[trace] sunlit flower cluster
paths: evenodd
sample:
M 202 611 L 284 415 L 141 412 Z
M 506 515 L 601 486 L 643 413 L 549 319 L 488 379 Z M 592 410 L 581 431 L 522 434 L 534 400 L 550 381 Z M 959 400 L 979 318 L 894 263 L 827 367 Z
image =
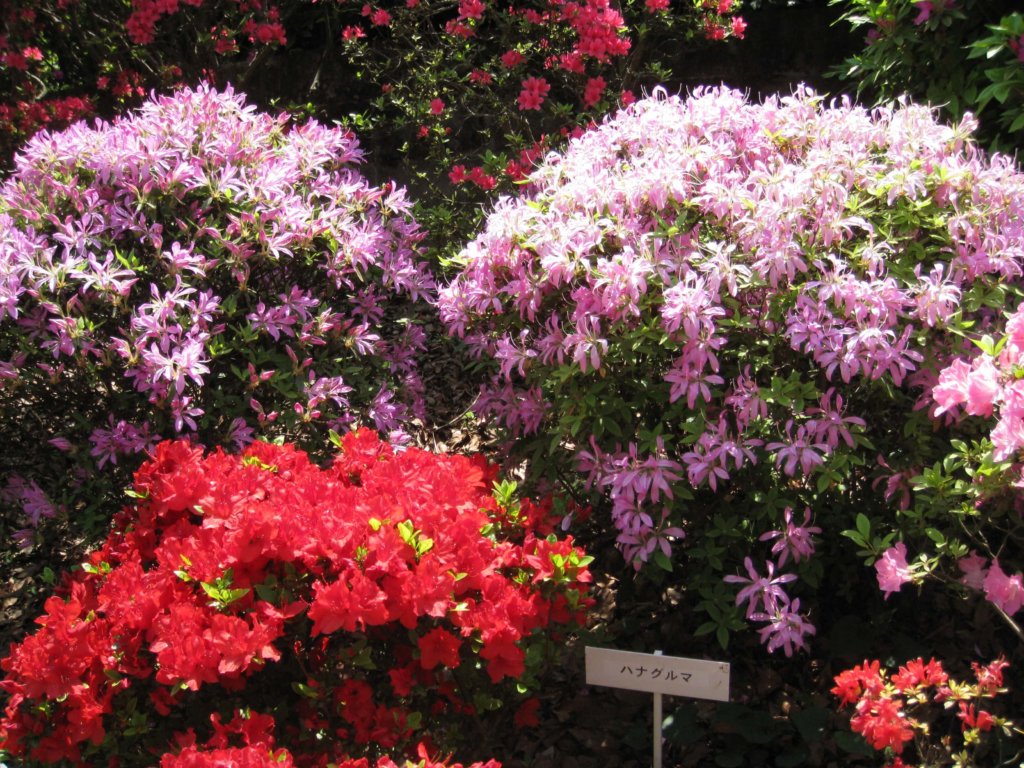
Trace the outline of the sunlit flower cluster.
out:
M 370 423 L 400 443 L 410 420 L 424 417 L 423 391 L 416 360 L 426 338 L 413 313 L 433 296 L 433 278 L 417 251 L 420 233 L 402 189 L 372 186 L 354 168 L 362 159 L 357 140 L 345 130 L 259 113 L 230 89 L 220 92 L 206 86 L 152 99 L 138 111 L 112 123 L 78 124 L 60 133 L 41 133 L 24 147 L 13 175 L 3 184 L 0 206 L 0 326 L 3 396 L 86 376 L 93 400 L 73 407 L 99 416 L 91 426 L 76 424 L 65 414 L 47 427 L 66 441 L 64 451 L 93 458 L 99 468 L 136 455 L 162 436 L 195 435 L 208 443 L 246 443 L 258 432 L 300 438 L 309 424 L 320 423 L 340 429 L 356 422 Z
M 441 318 L 480 357 L 493 359 L 495 374 L 476 406 L 520 438 L 559 434 L 591 486 L 606 491 L 626 558 L 640 564 L 681 535 L 680 522 L 697 514 L 686 500 L 702 488 L 719 493 L 737 480 L 804 489 L 795 499 L 814 508 L 814 497 L 849 472 L 848 454 L 875 463 L 867 435 L 892 425 L 873 421 L 867 398 L 924 407 L 939 370 L 961 350 L 963 332 L 984 333 L 1002 322 L 987 306 L 1005 295 L 1003 284 L 1019 283 L 1024 259 L 1024 179 L 1005 156 L 986 157 L 971 144 L 972 122 L 942 126 L 925 107 L 903 105 L 870 111 L 843 102 L 829 106 L 808 90 L 755 105 L 737 92 L 714 88 L 681 99 L 660 94 L 636 103 L 573 141 L 563 155 L 551 155 L 529 178 L 526 194 L 498 201 L 483 232 L 462 251 L 463 271 L 440 295 Z M 795 558 L 802 544 L 792 539 L 774 554 Z
M 836 675 L 831 693 L 839 699 L 840 705 L 854 707 L 850 723 L 853 730 L 862 735 L 871 747 L 891 757 L 890 768 L 906 768 L 911 765 L 931 765 L 948 763 L 979 764 L 970 758 L 983 754 L 985 735 L 994 730 L 1011 731 L 1013 723 L 992 714 L 992 700 L 1007 689 L 1003 688 L 1004 669 L 1010 665 L 1001 658 L 987 664 L 971 663 L 974 682 L 952 679 L 938 660 L 918 658 L 909 661 L 893 673 L 882 668 L 879 660 L 866 661 Z M 959 736 L 953 736 L 954 729 L 941 729 L 949 735 L 940 740 L 929 738 L 954 711 L 959 722 Z M 912 759 L 912 753 L 917 753 L 918 763 Z
M 250 750 L 253 754 L 224 753 L 240 765 L 270 765 L 268 755 L 298 766 L 367 765 L 348 758 L 406 749 L 435 734 L 443 746 L 447 719 L 476 713 L 473 695 L 527 671 L 526 648 L 543 642 L 547 627 L 580 625 L 587 609 L 588 559 L 570 540 L 553 536 L 552 504 L 494 496 L 495 468 L 478 457 L 438 456 L 412 448 L 398 453 L 367 429 L 346 434 L 333 466 L 322 470 L 294 447 L 255 442 L 239 455 L 204 451 L 184 441 L 162 442 L 135 476 L 136 505 L 120 513 L 107 540 L 47 603 L 37 631 L 10 649 L 0 687 L 9 696 L 0 723 L 0 752 L 42 763 L 107 764 L 107 758 L 136 751 L 165 756 L 163 766 L 223 765 L 218 750 Z M 244 707 L 248 715 L 224 723 Z

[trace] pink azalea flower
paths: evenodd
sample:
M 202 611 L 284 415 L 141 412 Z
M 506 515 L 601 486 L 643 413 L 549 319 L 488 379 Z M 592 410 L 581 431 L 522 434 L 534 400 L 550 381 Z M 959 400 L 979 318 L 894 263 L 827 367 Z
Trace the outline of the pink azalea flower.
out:
M 947 10 L 954 9 L 956 4 L 954 0 L 920 0 L 914 3 L 919 12 L 913 21 L 914 25 L 920 25 L 925 23 L 934 15 L 940 14 Z
M 932 0 L 921 0 L 920 2 L 916 2 L 915 5 L 919 12 L 913 22 L 916 25 L 920 25 L 926 22 L 930 17 L 934 9 Z
M 766 560 L 767 575 L 762 578 L 753 565 L 752 561 L 749 557 L 744 559 L 744 565 L 748 573 L 748 577 L 736 575 L 726 575 L 723 580 L 727 583 L 747 584 L 738 594 L 736 600 L 737 605 L 747 602 L 747 618 L 754 618 L 759 606 L 763 608 L 764 613 L 773 616 L 782 613 L 782 608 L 789 605 L 790 600 L 782 585 L 796 580 L 797 576 L 791 573 L 775 575 L 775 563 Z
M 1024 604 L 1024 578 L 1021 573 L 1011 577 L 1006 575 L 999 565 L 998 560 L 994 559 L 984 580 L 983 586 L 987 599 L 1007 614 L 1013 616 Z
M 1024 380 L 1017 380 L 1001 393 L 1000 419 L 996 426 L 991 433 L 991 438 L 994 447 L 993 456 L 998 462 L 1011 457 L 1024 445 Z
M 1004 367 L 1011 365 L 1019 358 L 1024 355 L 1024 309 L 1020 309 L 1008 319 L 1005 331 L 1007 341 L 1002 353 L 1001 362 Z
M 811 521 L 811 512 L 809 507 L 805 509 L 803 525 L 795 525 L 793 521 L 793 511 L 791 507 L 786 507 L 784 511 L 784 517 L 786 525 L 785 530 L 773 530 L 762 535 L 759 540 L 766 541 L 777 539 L 771 550 L 773 554 L 778 555 L 778 564 L 781 568 L 791 555 L 796 563 L 804 559 L 809 559 L 815 550 L 812 534 L 821 533 L 820 527 L 808 525 Z
M 799 613 L 800 605 L 800 599 L 794 599 L 790 605 L 782 605 L 772 614 L 755 614 L 749 618 L 753 620 L 767 622 L 766 626 L 758 630 L 761 640 L 766 646 L 768 651 L 772 653 L 780 648 L 784 650 L 786 656 L 791 657 L 794 649 L 808 649 L 804 636 L 816 634 L 816 628 Z
M 939 384 L 935 386 L 932 392 L 932 397 L 939 406 L 936 412 L 937 416 L 967 401 L 967 394 L 969 383 L 969 376 L 972 369 L 970 363 L 961 359 L 957 359 L 940 373 Z
M 958 566 L 964 575 L 961 579 L 961 583 L 973 589 L 982 590 L 987 570 L 988 559 L 973 551 L 970 557 L 963 558 L 958 561 Z
M 993 406 L 999 395 L 1000 391 L 999 372 L 995 367 L 991 358 L 986 356 L 976 360 L 974 365 L 967 378 L 967 398 L 965 410 L 968 414 L 986 417 L 992 415 Z
M 911 581 L 910 571 L 906 558 L 907 551 L 904 542 L 898 542 L 893 546 L 887 549 L 875 565 L 879 587 L 885 594 L 886 600 L 893 592 L 898 592 L 903 584 Z

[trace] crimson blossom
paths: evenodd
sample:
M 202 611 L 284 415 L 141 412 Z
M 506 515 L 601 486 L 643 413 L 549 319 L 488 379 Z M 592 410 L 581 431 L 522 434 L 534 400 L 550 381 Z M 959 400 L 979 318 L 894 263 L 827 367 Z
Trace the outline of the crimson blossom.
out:
M 101 765 L 159 763 L 166 768 L 207 765 L 367 766 L 391 766 L 389 754 L 455 749 L 456 723 L 480 716 L 475 695 L 484 694 L 490 708 L 507 689 L 501 681 L 536 674 L 556 646 L 546 644 L 550 630 L 580 625 L 589 606 L 587 558 L 569 539 L 552 536 L 552 505 L 494 496 L 495 469 L 479 457 L 438 456 L 413 448 L 398 453 L 367 429 L 346 434 L 333 464 L 322 470 L 294 447 L 255 442 L 239 455 L 204 451 L 184 441 L 160 443 L 135 477 L 134 504 L 119 515 L 104 545 L 47 602 L 37 631 L 14 646 L 1 664 L 6 702 L 0 722 L 0 749 L 28 765 Z

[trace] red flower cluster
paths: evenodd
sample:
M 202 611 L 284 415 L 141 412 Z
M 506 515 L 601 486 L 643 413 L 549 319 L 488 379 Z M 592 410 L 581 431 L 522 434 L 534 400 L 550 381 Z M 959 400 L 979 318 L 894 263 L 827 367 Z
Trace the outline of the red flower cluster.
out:
M 879 661 L 867 661 L 837 675 L 831 692 L 838 697 L 842 706 L 853 705 L 855 710 L 851 720 L 852 729 L 863 736 L 873 748 L 879 751 L 889 749 L 897 755 L 902 754 L 906 744 L 918 736 L 918 750 L 926 763 L 933 764 L 934 751 L 951 749 L 948 740 L 937 746 L 927 744 L 926 738 L 932 731 L 930 720 L 947 710 L 952 702 L 958 702 L 957 716 L 961 722 L 965 746 L 977 746 L 980 734 L 998 725 L 1009 727 L 1009 723 L 979 708 L 980 702 L 1002 692 L 1003 670 L 1008 664 L 1001 658 L 987 665 L 972 664 L 977 684 L 969 684 L 951 680 L 940 662 L 934 659 L 925 662 L 919 658 L 908 662 L 892 675 L 881 669 Z M 904 764 L 897 757 L 892 766 Z
M 626 56 L 630 49 L 631 40 L 620 32 L 625 26 L 625 20 L 609 0 L 555 0 L 552 5 L 558 6 L 563 19 L 567 20 L 578 36 L 574 52 L 591 57 L 600 62 L 604 62 L 611 58 Z
M 510 509 L 500 506 L 490 491 L 496 471 L 481 459 L 408 450 L 398 453 L 364 429 L 344 437 L 334 465 L 322 470 L 294 447 L 255 443 L 242 454 L 210 453 L 182 441 L 161 443 L 135 477 L 136 506 L 121 512 L 105 544 L 65 586 L 64 597 L 49 598 L 37 632 L 11 648 L 0 686 L 10 697 L 0 724 L 0 749 L 42 763 L 98 764 L 104 749 L 124 749 L 128 725 L 149 717 L 167 727 L 134 728 L 143 750 L 163 756 L 162 768 L 205 765 L 320 765 L 347 760 L 368 748 L 406 748 L 422 726 L 420 706 L 434 718 L 474 711 L 463 695 L 525 672 L 524 644 L 549 624 L 583 622 L 588 559 L 568 541 L 551 537 L 551 505 L 524 501 Z M 242 704 L 277 714 L 289 749 L 275 745 L 273 715 L 219 722 Z M 209 728 L 211 697 L 202 693 L 214 684 L 229 692 L 212 716 L 214 735 L 197 748 L 195 728 Z M 282 689 L 299 692 L 298 701 L 281 704 Z M 483 663 L 465 664 L 476 653 Z
M 182 0 L 181 5 L 178 0 L 132 0 L 132 12 L 125 23 L 125 29 L 132 43 L 139 45 L 148 45 L 155 41 L 157 24 L 165 17 L 173 16 L 183 10 L 180 5 L 198 8 L 203 6 L 205 0 Z M 245 25 L 240 31 L 253 43 L 264 45 L 273 44 L 284 45 L 286 41 L 285 31 L 280 22 L 280 12 L 275 5 L 266 6 L 258 0 L 239 0 L 237 4 L 240 14 L 261 13 L 265 14 L 265 20 L 258 20 L 252 17 L 245 18 Z
M 550 90 L 550 85 L 544 78 L 532 77 L 522 80 L 522 89 L 518 99 L 519 110 L 539 110 Z
M 497 184 L 497 180 L 493 175 L 486 173 L 485 169 L 481 166 L 475 166 L 467 172 L 464 165 L 458 164 L 453 166 L 449 174 L 450 181 L 454 184 L 473 183 L 481 189 L 487 191 L 494 188 Z

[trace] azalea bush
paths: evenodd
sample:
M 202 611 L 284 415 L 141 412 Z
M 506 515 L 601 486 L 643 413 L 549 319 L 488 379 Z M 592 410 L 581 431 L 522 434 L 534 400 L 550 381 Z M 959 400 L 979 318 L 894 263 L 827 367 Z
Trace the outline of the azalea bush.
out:
M 481 0 L 383 0 L 371 3 L 346 2 L 195 0 L 180 3 L 143 0 L 111 5 L 100 0 L 11 3 L 0 36 L 0 82 L 11 96 L 0 107 L 0 152 L 8 156 L 39 127 L 61 128 L 80 115 L 108 115 L 136 103 L 151 89 L 205 80 L 244 87 L 259 100 L 341 122 L 358 131 L 380 167 L 401 168 L 422 202 L 417 215 L 434 235 L 429 244 L 442 256 L 450 256 L 477 224 L 480 207 L 494 187 L 511 188 L 550 147 L 615 105 L 671 77 L 672 52 L 743 37 L 745 25 L 734 0 L 683 3 L 666 0 L 534 0 L 512 6 Z
M 14 151 L 40 128 L 62 129 L 78 118 L 96 114 L 107 115 L 138 103 L 153 87 L 165 87 L 182 82 L 193 83 L 230 63 L 242 75 L 266 58 L 266 53 L 287 42 L 277 7 L 273 3 L 188 0 L 182 4 L 141 0 L 116 4 L 101 0 L 10 0 L 0 16 L 0 84 L 4 95 L 0 101 L 0 163 L 6 165 Z
M 522 705 L 556 648 L 554 633 L 582 624 L 587 607 L 588 557 L 567 538 L 554 537 L 552 502 L 517 501 L 512 483 L 495 483 L 496 469 L 481 458 L 434 455 L 414 448 L 396 453 L 368 429 L 335 438 L 341 450 L 323 470 L 295 447 L 255 442 L 241 453 L 205 452 L 185 441 L 162 442 L 136 475 L 131 504 L 118 515 L 106 540 L 47 602 L 37 630 L 13 647 L 1 666 L 6 703 L 0 726 L 0 756 L 9 755 L 23 765 L 153 765 L 169 766 L 232 765 L 392 766 L 388 754 L 426 757 L 466 749 L 477 720 L 510 700 Z
M 480 205 L 493 189 L 507 190 L 525 177 L 539 158 L 573 132 L 620 103 L 630 103 L 639 91 L 671 78 L 671 59 L 667 53 L 682 44 L 693 47 L 744 36 L 745 24 L 733 0 L 707 0 L 695 3 L 641 0 L 614 3 L 607 0 L 541 0 L 511 5 L 478 0 L 408 2 L 395 0 L 364 4 L 361 19 L 344 3 L 320 4 L 328 28 L 341 31 L 341 55 L 368 89 L 369 101 L 349 118 L 360 131 L 377 137 L 382 151 L 418 159 L 412 173 L 428 228 L 445 232 L 440 248 L 450 256 L 476 227 Z
M 1024 179 L 1007 156 L 986 157 L 972 142 L 973 121 L 944 126 L 928 108 L 910 105 L 868 111 L 844 102 L 830 106 L 808 90 L 755 105 L 735 91 L 715 89 L 683 99 L 661 95 L 638 102 L 579 138 L 532 173 L 522 195 L 499 200 L 483 231 L 460 255 L 465 268 L 439 298 L 442 319 L 493 372 L 475 407 L 508 435 L 536 473 L 571 481 L 576 476 L 602 497 L 624 558 L 637 567 L 686 568 L 678 578 L 707 620 L 696 629 L 727 642 L 731 632 L 753 621 L 769 648 L 791 654 L 814 635 L 814 612 L 830 612 L 814 598 L 814 587 L 853 598 L 865 574 L 843 532 L 853 535 L 868 565 L 880 559 L 902 532 L 963 540 L 963 530 L 997 543 L 1004 520 L 981 512 L 968 518 L 939 503 L 926 522 L 912 516 L 914 479 L 979 428 L 940 413 L 932 398 L 942 370 L 986 333 L 997 333 L 1020 297 Z M 827 570 L 815 553 L 828 551 Z
M 84 510 L 107 510 L 119 482 L 110 471 L 131 472 L 160 437 L 187 436 L 208 445 L 244 445 L 260 434 L 320 446 L 324 429 L 369 423 L 399 443 L 407 441 L 406 427 L 426 414 L 416 358 L 426 339 L 419 322 L 433 293 L 433 279 L 417 248 L 421 235 L 402 189 L 390 183 L 375 188 L 355 170 L 362 152 L 349 131 L 258 112 L 239 95 L 205 86 L 151 99 L 137 111 L 110 123 L 78 124 L 60 133 L 41 132 L 23 148 L 14 173 L 3 182 L 0 214 L 0 402 L 4 411 L 2 498 L 22 508 L 30 525 L 63 512 L 85 522 Z
M 892 100 L 905 95 L 941 109 L 947 118 L 959 120 L 967 111 L 976 114 L 982 122 L 980 136 L 987 145 L 1010 151 L 1024 138 L 1024 17 L 1015 3 L 1004 0 L 832 0 L 841 10 L 841 19 L 865 34 L 864 48 L 833 71 L 855 88 L 860 96 L 880 101 Z
M 941 663 L 933 658 L 926 662 L 920 658 L 909 661 L 891 674 L 875 659 L 837 674 L 832 692 L 843 706 L 852 706 L 854 710 L 850 723 L 853 730 L 863 736 L 872 748 L 885 754 L 889 768 L 901 768 L 912 765 L 1008 765 L 1014 762 L 1011 738 L 1022 733 L 1011 721 L 992 712 L 995 697 L 1008 692 L 1004 685 L 1004 671 L 1009 664 L 1001 658 L 987 664 L 971 663 L 974 681 L 951 679 Z

